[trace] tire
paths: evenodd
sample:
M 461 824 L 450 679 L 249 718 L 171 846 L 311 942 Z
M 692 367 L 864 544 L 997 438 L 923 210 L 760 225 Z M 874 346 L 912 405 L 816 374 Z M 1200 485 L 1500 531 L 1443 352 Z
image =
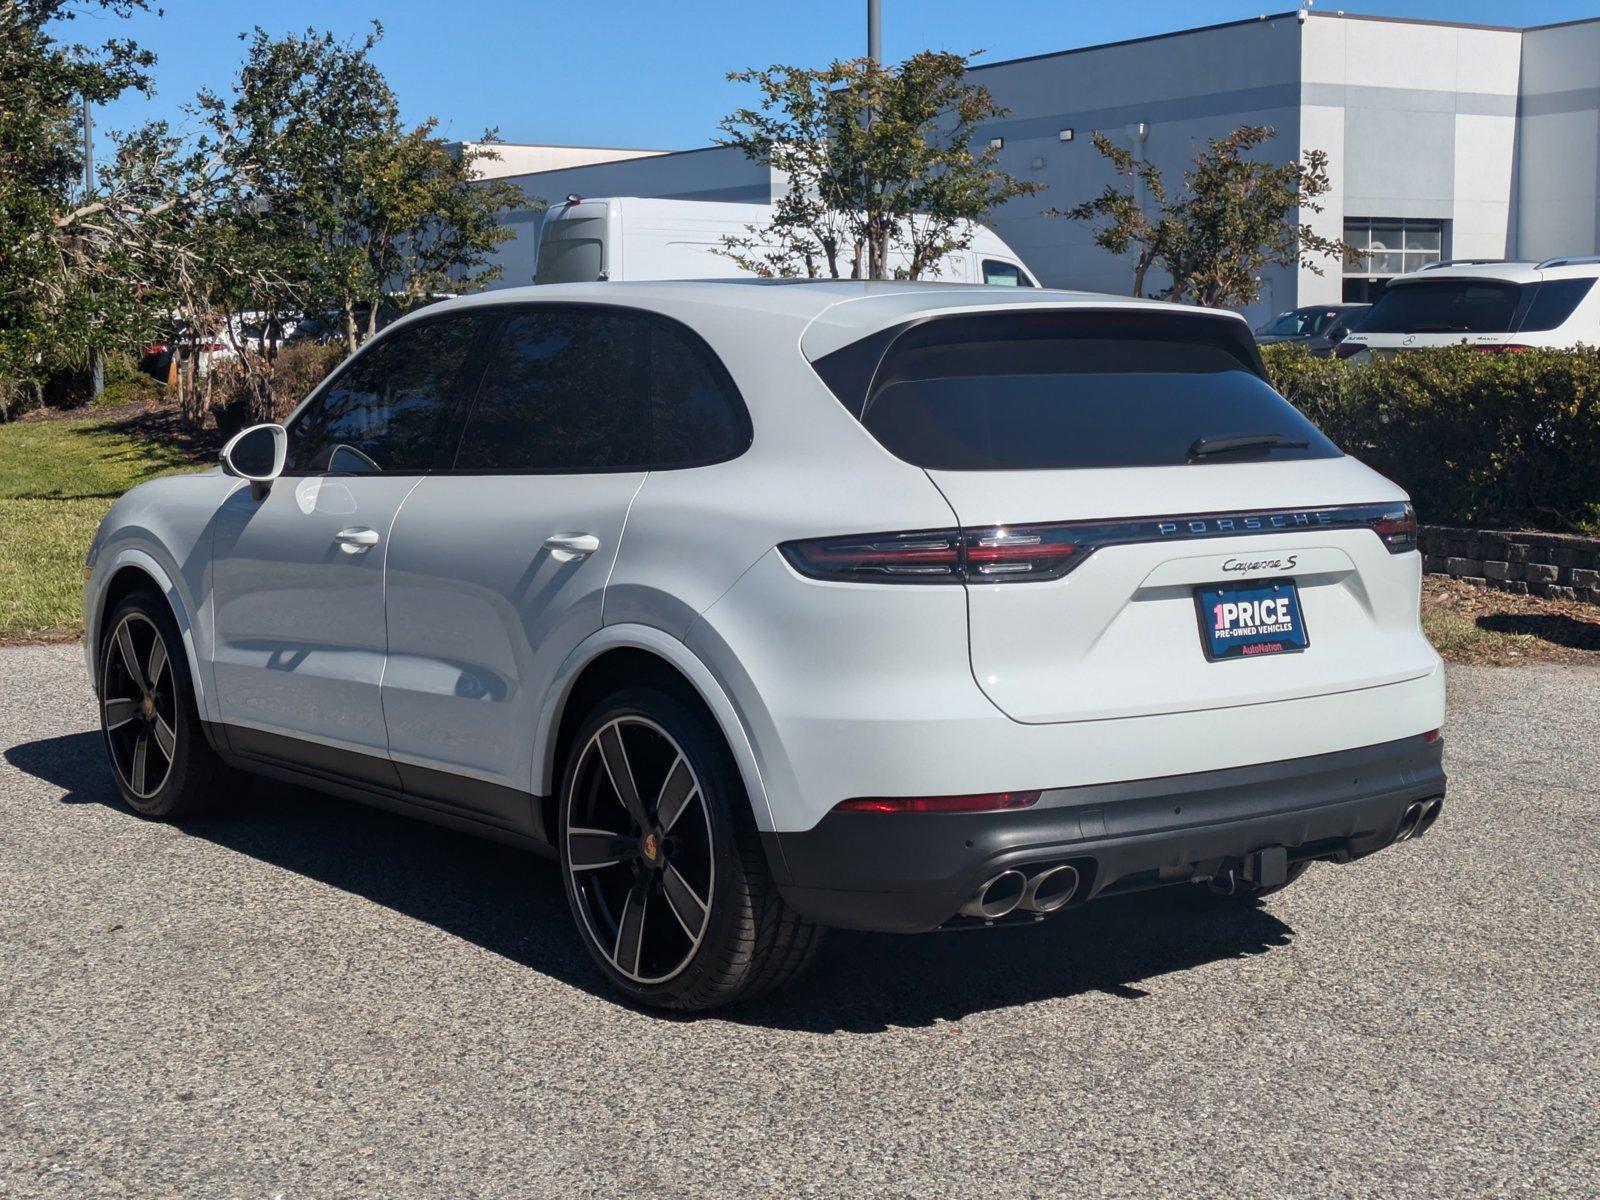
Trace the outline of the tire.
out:
M 596 704 L 571 743 L 559 796 L 559 847 L 564 885 L 581 941 L 612 985 L 633 1002 L 676 1011 L 701 1011 L 744 1000 L 788 982 L 806 967 L 824 931 L 787 907 L 772 880 L 740 776 L 720 731 L 701 708 L 656 687 L 634 687 L 614 693 Z
M 182 639 L 166 601 L 153 590 L 139 589 L 120 601 L 107 620 L 98 658 L 98 691 L 102 733 L 114 779 L 124 802 L 137 814 L 151 819 L 174 820 L 196 817 L 212 810 L 236 782 L 236 775 L 216 756 L 200 725 Z

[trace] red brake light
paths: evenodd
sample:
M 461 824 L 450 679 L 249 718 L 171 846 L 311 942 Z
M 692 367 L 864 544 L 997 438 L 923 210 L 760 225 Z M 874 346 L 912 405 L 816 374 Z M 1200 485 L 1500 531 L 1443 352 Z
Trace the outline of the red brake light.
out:
M 785 543 L 779 548 L 790 563 L 804 575 L 821 579 L 890 582 L 997 582 L 1060 578 L 1078 563 L 1080 546 L 1071 525 L 1039 525 L 968 530 L 951 529 L 811 539 Z
M 1369 524 L 1393 555 L 1417 549 L 1417 533 L 1416 520 L 1413 506 L 1407 502 L 1391 512 L 1387 512 L 1372 519 Z
M 1037 790 L 964 795 L 909 797 L 871 797 L 848 799 L 835 806 L 836 812 L 907 813 L 966 813 L 1011 810 L 1029 807 L 1039 800 L 1041 792 Z
M 1442 734 L 1440 729 L 1435 729 L 1427 731 L 1420 735 L 1423 740 L 1428 743 L 1433 743 L 1437 742 L 1441 739 Z

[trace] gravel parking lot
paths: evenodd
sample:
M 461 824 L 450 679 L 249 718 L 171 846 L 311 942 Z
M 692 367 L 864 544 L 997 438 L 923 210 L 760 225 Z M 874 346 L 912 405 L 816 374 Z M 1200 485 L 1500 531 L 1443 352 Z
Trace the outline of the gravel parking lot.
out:
M 274 784 L 258 784 L 232 817 L 179 828 L 141 822 L 114 801 L 78 648 L 58 646 L 0 650 L 0 1197 L 930 1196 L 1596 1196 L 1600 1182 L 1600 668 L 1452 668 L 1447 750 L 1453 790 L 1442 822 L 1427 838 L 1349 867 L 1322 866 L 1258 910 L 1187 916 L 1160 895 L 1107 902 L 1029 929 L 908 939 L 836 934 L 801 985 L 748 1009 L 685 1021 L 627 1009 L 605 993 L 572 932 L 555 871 L 537 858 Z

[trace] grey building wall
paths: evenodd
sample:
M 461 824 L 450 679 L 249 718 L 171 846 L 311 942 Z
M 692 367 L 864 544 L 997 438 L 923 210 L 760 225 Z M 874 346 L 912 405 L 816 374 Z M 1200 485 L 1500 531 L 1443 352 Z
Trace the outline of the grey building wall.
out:
M 1091 198 L 1115 178 L 1090 139 L 1098 129 L 1159 165 L 1172 192 L 1205 142 L 1246 124 L 1272 124 L 1279 136 L 1258 152 L 1278 162 L 1312 148 L 1327 151 L 1333 188 L 1320 213 L 1300 214 L 1318 233 L 1339 238 L 1350 219 L 1438 221 L 1444 255 L 1458 257 L 1539 257 L 1600 252 L 1600 19 L 1526 31 L 1342 14 L 1312 10 L 980 66 L 971 73 L 1011 112 L 981 134 L 1004 139 L 999 161 L 1009 172 L 1048 185 L 1042 194 L 1009 202 L 990 221 L 1047 285 L 1124 294 L 1132 288 L 1132 263 L 1099 250 L 1088 227 L 1045 213 Z M 770 201 L 783 180 L 731 148 L 713 148 L 513 177 L 529 192 L 556 202 L 569 193 L 747 201 Z M 1246 312 L 1253 320 L 1299 304 L 1338 302 L 1343 292 L 1345 264 L 1321 259 L 1319 268 L 1268 268 L 1261 301 Z M 524 236 L 505 252 L 507 284 L 531 278 L 533 217 L 523 217 Z M 1166 281 L 1153 272 L 1146 287 L 1157 290 Z
M 1329 151 L 1333 189 L 1320 215 L 1306 215 L 1306 222 L 1325 236 L 1340 237 L 1347 218 L 1422 218 L 1444 223 L 1444 254 L 1459 257 L 1506 257 L 1512 248 L 1511 207 L 1521 35 L 1516 31 L 1314 13 L 1303 28 L 1301 100 L 1303 143 Z M 1320 276 L 1303 267 L 1297 278 L 1299 303 L 1332 303 L 1341 299 L 1341 264 L 1333 263 Z
M 1600 254 L 1600 19 L 1530 30 L 1523 35 L 1521 62 L 1522 78 L 1516 160 L 1516 251 L 1519 256 L 1539 259 L 1563 254 Z
M 1066 208 L 1100 193 L 1116 176 L 1091 143 L 1097 129 L 1158 165 L 1172 191 L 1206 139 L 1222 136 L 1243 124 L 1270 124 L 1279 132 L 1269 150 L 1280 157 L 1292 154 L 1299 141 L 1300 24 L 1293 14 L 978 67 L 972 74 L 1011 114 L 984 131 L 1004 138 L 1000 164 L 1018 176 L 1049 185 L 1042 195 L 1015 200 L 996 212 L 991 223 L 1048 285 L 1125 294 L 1132 288 L 1133 261 L 1115 259 L 1096 246 L 1089 226 L 1042 214 L 1048 208 Z M 1293 271 L 1270 271 L 1263 310 L 1285 306 L 1294 289 Z M 1165 285 L 1163 276 L 1154 272 L 1145 283 L 1150 290 Z M 1074 130 L 1071 142 L 1060 141 L 1060 129 Z M 1141 122 L 1147 127 L 1141 147 L 1135 131 Z

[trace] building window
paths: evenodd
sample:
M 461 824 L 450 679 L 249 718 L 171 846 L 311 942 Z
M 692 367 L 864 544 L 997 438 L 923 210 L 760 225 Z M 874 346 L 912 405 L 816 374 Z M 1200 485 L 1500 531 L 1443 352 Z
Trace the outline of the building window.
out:
M 1420 269 L 1430 263 L 1441 261 L 1443 255 L 1444 221 L 1390 218 L 1350 218 L 1344 224 L 1344 240 L 1363 253 L 1345 261 L 1343 299 L 1347 302 L 1371 302 L 1380 295 L 1391 278 Z

